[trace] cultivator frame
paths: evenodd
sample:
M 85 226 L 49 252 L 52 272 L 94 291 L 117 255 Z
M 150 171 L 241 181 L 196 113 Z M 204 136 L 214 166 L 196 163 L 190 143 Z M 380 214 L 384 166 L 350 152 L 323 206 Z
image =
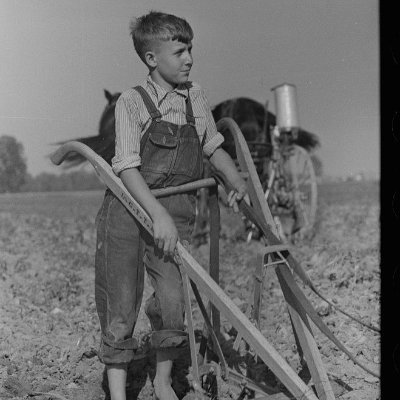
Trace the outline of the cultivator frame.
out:
M 211 192 L 211 208 L 216 216 L 210 229 L 210 274 L 205 270 L 179 241 L 176 247 L 175 258 L 180 267 L 182 276 L 192 365 L 193 387 L 199 391 L 203 391 L 201 383 L 203 376 L 211 370 L 205 365 L 199 366 L 199 355 L 196 350 L 189 289 L 191 287 L 204 318 L 208 333 L 220 363 L 221 375 L 243 383 L 243 397 L 248 389 L 260 399 L 274 398 L 266 386 L 253 381 L 228 368 L 218 341 L 219 327 L 219 313 L 222 313 L 238 333 L 234 346 L 237 346 L 242 338 L 275 375 L 295 399 L 318 400 L 316 399 L 334 400 L 335 396 L 324 367 L 310 325 L 309 316 L 315 322 L 314 314 L 304 299 L 293 278 L 294 271 L 306 282 L 308 277 L 291 255 L 289 246 L 280 241 L 277 228 L 268 206 L 246 142 L 237 124 L 230 118 L 223 118 L 217 122 L 217 129 L 229 129 L 235 140 L 237 156 L 241 172 L 247 178 L 248 190 L 251 202 L 251 207 L 243 201 L 238 205 L 245 216 L 258 226 L 263 233 L 267 244 L 264 251 L 257 255 L 258 264 L 256 271 L 259 277 L 255 283 L 255 290 L 252 319 L 258 322 L 261 304 L 262 282 L 266 268 L 274 266 L 287 304 L 300 356 L 307 363 L 317 395 L 304 382 L 243 312 L 242 312 L 218 285 L 219 267 L 218 261 L 219 213 L 217 185 L 223 187 L 228 194 L 232 186 L 223 176 L 216 174 L 211 178 L 204 179 L 174 188 L 154 190 L 153 194 L 158 197 L 181 192 L 190 191 L 204 187 L 209 187 Z M 52 163 L 60 165 L 70 152 L 77 152 L 90 162 L 101 180 L 119 199 L 148 232 L 152 235 L 152 221 L 145 211 L 128 192 L 120 179 L 113 174 L 110 165 L 86 145 L 73 140 L 61 146 L 51 157 Z M 200 291 L 207 297 L 212 305 L 211 317 L 201 299 Z M 350 354 L 341 348 L 354 361 Z M 375 374 L 364 367 L 369 373 Z

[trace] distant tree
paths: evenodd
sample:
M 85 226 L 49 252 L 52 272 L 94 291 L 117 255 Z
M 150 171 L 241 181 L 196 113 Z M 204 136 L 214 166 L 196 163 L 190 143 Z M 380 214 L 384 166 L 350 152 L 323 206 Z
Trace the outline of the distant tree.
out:
M 18 192 L 24 183 L 27 176 L 27 168 L 23 145 L 17 141 L 14 137 L 5 135 L 0 137 L 0 193 L 9 192 Z

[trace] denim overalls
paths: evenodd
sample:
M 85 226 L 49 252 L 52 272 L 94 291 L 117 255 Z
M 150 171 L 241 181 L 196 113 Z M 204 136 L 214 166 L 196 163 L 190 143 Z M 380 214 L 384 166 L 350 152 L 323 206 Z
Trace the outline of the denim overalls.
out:
M 181 275 L 178 267 L 171 258 L 166 257 L 154 247 L 153 238 L 146 232 L 112 192 L 107 189 L 103 203 L 96 219 L 97 229 L 97 244 L 95 262 L 95 297 L 102 333 L 99 355 L 100 360 L 106 364 L 128 363 L 132 360 L 137 343 L 132 336 L 142 300 L 144 281 L 144 264 L 155 292 L 146 302 L 146 313 L 150 320 L 153 331 L 151 341 L 154 347 L 178 347 L 187 343 L 187 336 L 184 332 L 184 302 Z M 202 146 L 197 135 L 189 92 L 186 102 L 186 125 L 178 125 L 161 120 L 161 114 L 143 87 L 134 87 L 140 94 L 152 119 L 149 127 L 141 139 L 140 153 L 142 161 L 140 171 L 150 189 L 179 185 L 202 178 L 203 162 Z M 190 241 L 195 218 L 195 193 L 186 193 L 159 198 L 160 203 L 168 210 L 176 225 L 180 241 Z

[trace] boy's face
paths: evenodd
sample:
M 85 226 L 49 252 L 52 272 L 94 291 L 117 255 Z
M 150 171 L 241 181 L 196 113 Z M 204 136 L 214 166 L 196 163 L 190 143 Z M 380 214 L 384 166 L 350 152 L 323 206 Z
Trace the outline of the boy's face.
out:
M 186 43 L 180 42 L 177 40 L 170 40 L 168 41 L 159 41 L 154 51 L 146 53 L 148 63 L 152 68 L 151 76 L 161 86 L 168 90 L 173 90 L 177 85 L 187 82 L 191 68 L 193 64 L 193 59 L 191 54 L 192 46 L 191 42 Z

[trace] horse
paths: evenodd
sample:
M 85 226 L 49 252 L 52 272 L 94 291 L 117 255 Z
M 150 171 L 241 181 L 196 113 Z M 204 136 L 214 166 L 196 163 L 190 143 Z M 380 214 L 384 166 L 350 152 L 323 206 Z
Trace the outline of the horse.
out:
M 240 97 L 226 100 L 218 104 L 211 110 L 215 121 L 217 121 L 224 117 L 230 117 L 237 123 L 245 139 L 251 150 L 258 145 L 263 145 L 272 146 L 270 134 L 276 124 L 276 116 L 268 110 L 268 103 L 264 106 L 260 103 L 249 98 L 243 97 Z M 293 143 L 305 148 L 309 153 L 320 145 L 317 135 L 303 129 L 299 129 L 297 136 Z M 220 132 L 224 135 L 225 141 L 223 145 L 230 155 L 235 158 L 235 153 L 232 147 L 234 143 L 231 135 L 227 136 L 226 132 Z M 268 156 L 269 151 L 267 150 L 265 156 Z

